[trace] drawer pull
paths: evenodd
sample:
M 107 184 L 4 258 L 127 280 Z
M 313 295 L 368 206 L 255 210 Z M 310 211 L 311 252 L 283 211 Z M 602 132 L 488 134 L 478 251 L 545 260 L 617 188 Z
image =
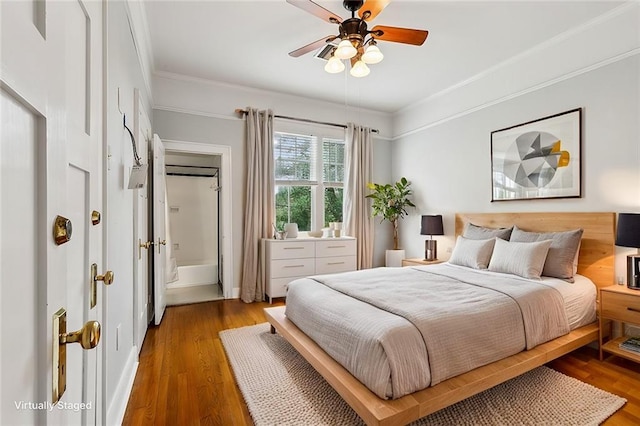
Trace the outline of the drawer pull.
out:
M 284 266 L 284 268 L 298 268 L 306 266 L 304 265 L 288 265 Z
M 627 310 L 634 312 L 640 313 L 640 309 L 631 307 L 627 307 Z
M 347 247 L 345 245 L 341 245 L 339 246 L 329 246 L 326 248 L 332 249 L 343 248 Z
M 331 265 L 342 265 L 346 263 L 344 262 L 329 262 L 326 264 Z
M 285 247 L 282 249 L 287 250 L 291 250 L 304 249 L 304 247 Z

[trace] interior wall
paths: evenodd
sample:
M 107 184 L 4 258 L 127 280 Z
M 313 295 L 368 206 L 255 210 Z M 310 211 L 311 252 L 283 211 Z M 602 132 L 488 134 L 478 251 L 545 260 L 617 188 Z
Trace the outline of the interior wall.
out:
M 104 223 L 106 252 L 104 269 L 114 270 L 115 279 L 113 284 L 104 289 L 104 320 L 100 345 L 103 351 L 104 366 L 103 377 L 105 385 L 104 401 L 106 410 L 105 424 L 121 424 L 137 365 L 137 351 L 134 346 L 133 329 L 133 294 L 132 285 L 134 278 L 133 262 L 138 256 L 134 253 L 133 234 L 133 199 L 135 191 L 127 189 L 129 169 L 133 164 L 132 144 L 128 133 L 123 126 L 123 114 L 126 115 L 126 123 L 133 131 L 134 115 L 134 89 L 138 87 L 146 110 L 151 112 L 151 101 L 147 83 L 151 78 L 143 74 L 141 61 L 129 25 L 129 4 L 125 2 L 109 2 L 104 5 L 107 11 L 107 66 L 105 96 L 105 134 L 106 146 L 104 158 L 106 162 Z
M 374 139 L 374 182 L 386 182 L 390 176 L 391 164 L 390 138 L 392 127 L 391 115 L 354 106 L 340 105 L 287 95 L 212 82 L 204 80 L 167 74 L 155 74 L 154 79 L 154 121 L 156 130 L 162 139 L 205 143 L 230 146 L 232 151 L 233 180 L 230 184 L 233 196 L 232 216 L 239 218 L 244 217 L 245 167 L 245 122 L 234 113 L 234 109 L 249 106 L 260 108 L 270 108 L 277 114 L 329 122 L 344 123 L 351 121 L 377 129 L 381 132 Z M 391 237 L 384 224 L 380 224 L 376 221 L 374 258 L 379 266 L 384 264 L 384 251 Z M 234 292 L 238 295 L 241 278 L 242 246 L 241 238 L 233 238 Z M 232 235 L 242 236 L 243 220 L 234 220 Z
M 429 126 L 423 130 L 398 139 L 393 144 L 393 177 L 403 175 L 413 182 L 415 193 L 416 214 L 409 216 L 401 225 L 401 237 L 408 256 L 422 256 L 425 237 L 419 235 L 421 214 L 444 214 L 445 237 L 439 237 L 439 257 L 447 258 L 453 245 L 454 212 L 567 211 L 591 211 L 640 212 L 640 55 L 636 54 L 626 58 L 479 110 L 463 116 Z M 520 201 L 491 202 L 491 158 L 490 132 L 572 109 L 583 107 L 582 146 L 582 198 Z M 618 249 L 616 260 L 616 276 L 625 275 L 624 250 Z

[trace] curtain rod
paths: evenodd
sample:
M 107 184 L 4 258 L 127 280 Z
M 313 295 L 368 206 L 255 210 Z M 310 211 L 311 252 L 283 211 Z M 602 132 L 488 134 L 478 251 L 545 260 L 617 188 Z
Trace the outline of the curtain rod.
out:
M 346 129 L 347 127 L 346 125 L 342 124 L 327 122 L 318 121 L 309 119 L 299 118 L 287 116 L 278 115 L 274 115 L 274 118 L 289 120 L 302 122 L 315 124 L 326 125 L 336 127 L 340 127 Z M 246 115 L 248 112 L 242 109 L 236 109 L 235 112 L 242 115 Z M 378 133 L 379 135 L 379 130 L 375 129 L 371 129 L 371 133 Z

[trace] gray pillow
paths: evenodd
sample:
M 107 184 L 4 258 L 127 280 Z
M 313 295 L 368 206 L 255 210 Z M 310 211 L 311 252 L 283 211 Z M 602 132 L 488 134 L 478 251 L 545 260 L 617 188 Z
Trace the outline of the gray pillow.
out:
M 491 239 L 497 237 L 504 240 L 509 241 L 511 233 L 513 228 L 491 228 L 480 226 L 475 225 L 469 222 L 465 227 L 462 236 L 468 239 L 480 240 L 483 239 Z
M 496 238 L 494 249 L 489 265 L 488 270 L 496 272 L 509 273 L 532 279 L 536 278 L 540 278 L 552 240 L 528 243 L 522 242 L 509 242 Z
M 521 242 L 533 242 L 547 240 L 552 240 L 542 274 L 546 276 L 560 278 L 573 283 L 573 277 L 577 269 L 577 263 L 578 253 L 583 232 L 582 229 L 560 232 L 537 233 L 524 231 L 516 226 L 514 226 L 510 241 Z
M 449 263 L 476 269 L 487 269 L 493 250 L 495 242 L 495 238 L 487 240 L 471 240 L 458 235 Z

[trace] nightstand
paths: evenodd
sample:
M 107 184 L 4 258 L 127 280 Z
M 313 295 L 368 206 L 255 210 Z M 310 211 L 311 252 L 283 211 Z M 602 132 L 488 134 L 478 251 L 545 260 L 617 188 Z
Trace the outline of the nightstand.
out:
M 412 266 L 429 265 L 443 263 L 446 261 L 438 259 L 431 261 L 426 260 L 419 258 L 411 258 L 409 259 L 403 259 L 402 262 L 402 266 Z
M 640 362 L 640 353 L 638 353 L 620 348 L 619 344 L 631 336 L 622 336 L 603 343 L 604 332 L 603 325 L 609 319 L 609 336 L 611 336 L 611 321 L 618 321 L 623 323 L 622 329 L 624 333 L 624 323 L 640 326 L 640 291 L 636 290 L 630 290 L 626 286 L 615 285 L 606 287 L 600 289 L 599 336 L 600 360 L 603 359 L 604 352 L 610 353 L 633 361 Z

